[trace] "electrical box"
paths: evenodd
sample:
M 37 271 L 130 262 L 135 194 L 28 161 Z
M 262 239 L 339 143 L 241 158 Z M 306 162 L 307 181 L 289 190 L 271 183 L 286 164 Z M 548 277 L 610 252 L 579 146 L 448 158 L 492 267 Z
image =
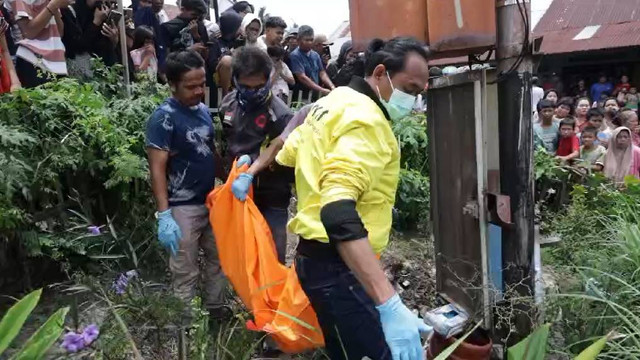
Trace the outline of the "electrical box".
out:
M 364 51 L 369 43 L 372 39 L 379 38 L 387 40 L 397 36 L 412 36 L 422 41 L 426 41 L 427 35 L 426 8 L 426 0 L 349 0 L 350 8 L 350 25 L 352 41 L 355 49 L 359 51 Z
M 412 36 L 428 45 L 432 51 L 436 53 L 438 57 L 460 55 L 483 52 L 494 47 L 496 42 L 496 0 L 350 0 L 350 22 L 352 39 L 357 50 L 363 51 L 372 39 L 379 38 L 387 40 L 396 36 Z

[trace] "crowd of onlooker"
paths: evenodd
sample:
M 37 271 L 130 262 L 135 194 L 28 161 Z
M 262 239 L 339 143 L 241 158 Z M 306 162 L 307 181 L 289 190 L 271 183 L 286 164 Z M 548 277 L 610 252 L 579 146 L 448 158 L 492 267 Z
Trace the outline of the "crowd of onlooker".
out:
M 532 100 L 534 107 L 534 142 L 536 148 L 543 148 L 549 153 L 554 154 L 559 161 L 575 165 L 587 171 L 603 172 L 606 176 L 617 182 L 622 182 L 628 174 L 640 179 L 640 127 L 638 119 L 638 107 L 639 97 L 636 87 L 630 85 L 628 76 L 622 76 L 620 83 L 615 86 L 603 74 L 589 90 L 581 79 L 571 91 L 573 96 L 562 97 L 560 92 L 554 88 L 543 89 L 539 84 L 537 78 L 533 77 Z
M 350 42 L 343 44 L 339 56 L 331 62 L 330 43 L 324 35 L 315 33 L 310 26 L 288 26 L 282 18 L 274 16 L 262 19 L 254 14 L 254 8 L 249 2 L 239 1 L 220 15 L 218 23 L 210 20 L 208 4 L 203 0 L 181 0 L 178 5 L 180 13 L 171 20 L 164 8 L 164 0 L 134 0 L 131 6 L 119 12 L 115 0 L 0 0 L 1 13 L 0 18 L 0 94 L 22 87 L 31 88 L 61 76 L 85 79 L 92 77 L 92 58 L 100 58 L 106 66 L 128 63 L 131 78 L 152 77 L 165 84 L 164 64 L 168 53 L 189 49 L 197 51 L 206 61 L 207 87 L 220 88 L 223 96 L 234 87 L 231 69 L 231 59 L 234 52 L 242 46 L 256 46 L 269 54 L 275 65 L 271 80 L 273 93 L 286 101 L 292 92 L 303 93 L 303 99 L 325 95 L 337 86 L 346 85 L 354 73 L 360 72 L 363 67 L 361 59 L 353 50 Z M 127 58 L 123 59 L 120 39 L 126 39 Z M 125 37 L 120 36 L 120 20 L 125 22 Z M 211 101 L 217 101 L 217 92 L 212 92 Z

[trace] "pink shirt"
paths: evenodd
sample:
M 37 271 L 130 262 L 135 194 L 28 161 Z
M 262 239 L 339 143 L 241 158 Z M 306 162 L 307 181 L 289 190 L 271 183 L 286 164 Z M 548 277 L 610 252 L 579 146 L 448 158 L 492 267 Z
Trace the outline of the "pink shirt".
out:
M 640 147 L 634 146 L 632 148 L 633 154 L 633 158 L 631 162 L 631 168 L 629 171 L 629 175 L 632 175 L 639 179 L 640 179 Z

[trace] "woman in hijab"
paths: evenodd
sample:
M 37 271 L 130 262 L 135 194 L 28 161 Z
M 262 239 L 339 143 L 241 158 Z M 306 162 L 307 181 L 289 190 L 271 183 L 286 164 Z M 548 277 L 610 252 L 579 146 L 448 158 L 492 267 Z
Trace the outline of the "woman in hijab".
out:
M 612 137 L 612 141 L 606 153 L 604 164 L 604 174 L 613 181 L 619 183 L 624 182 L 624 178 L 629 175 L 633 176 L 640 179 L 640 149 L 632 144 L 631 139 L 631 131 L 626 127 L 618 127 L 613 132 Z
M 340 69 L 346 64 L 347 60 L 347 55 L 351 53 L 353 48 L 352 46 L 352 42 L 353 41 L 349 40 L 342 44 L 338 58 L 334 61 L 330 62 L 326 69 L 327 73 L 334 84 L 335 84 L 335 79 Z
M 253 13 L 249 13 L 244 16 L 240 27 L 241 33 L 245 40 L 245 46 L 257 46 L 257 42 L 258 38 L 262 32 L 262 23 L 259 17 Z
M 357 53 L 353 51 L 352 42 L 348 41 L 342 45 L 338 59 L 334 62 L 330 63 L 327 72 L 335 86 L 346 86 L 350 83 L 352 76 L 357 76 L 364 77 L 364 60 L 359 57 Z

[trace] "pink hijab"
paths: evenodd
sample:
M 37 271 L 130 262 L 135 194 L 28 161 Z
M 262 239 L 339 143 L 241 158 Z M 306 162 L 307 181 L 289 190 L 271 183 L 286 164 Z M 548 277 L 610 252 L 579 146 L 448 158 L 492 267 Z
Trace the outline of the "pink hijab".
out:
M 610 144 L 605 157 L 604 166 L 604 174 L 609 178 L 616 182 L 623 182 L 626 175 L 633 175 L 637 177 L 640 166 L 640 149 L 633 145 L 634 144 L 630 141 L 629 146 L 624 149 L 619 149 L 616 145 L 618 135 L 623 131 L 628 132 L 631 141 L 632 132 L 626 127 L 617 127 L 612 133 Z

